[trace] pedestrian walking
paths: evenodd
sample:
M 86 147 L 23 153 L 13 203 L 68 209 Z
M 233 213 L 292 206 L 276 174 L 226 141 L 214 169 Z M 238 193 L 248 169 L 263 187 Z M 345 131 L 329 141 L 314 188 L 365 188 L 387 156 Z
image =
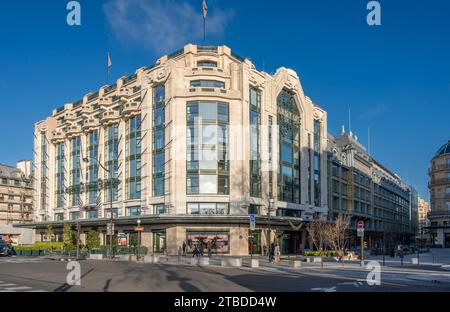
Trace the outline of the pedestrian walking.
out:
M 185 256 L 186 256 L 186 248 L 187 246 L 185 241 L 183 241 L 182 248 L 182 255 Z
M 274 259 L 275 248 L 275 244 L 272 242 L 269 247 L 269 262 L 272 263 Z
M 207 248 L 208 250 L 208 257 L 211 258 L 212 254 L 212 246 L 211 242 L 208 242 Z
M 198 255 L 198 250 L 196 245 L 195 244 L 193 251 L 193 257 L 197 257 Z
M 280 248 L 278 244 L 276 244 L 274 249 L 275 257 L 275 263 L 279 263 L 280 261 Z

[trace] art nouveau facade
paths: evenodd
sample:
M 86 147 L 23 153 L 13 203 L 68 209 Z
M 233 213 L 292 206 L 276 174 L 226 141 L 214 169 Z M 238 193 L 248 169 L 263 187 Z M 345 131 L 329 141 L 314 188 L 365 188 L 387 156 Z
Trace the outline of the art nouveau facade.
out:
M 156 252 L 176 253 L 183 241 L 219 240 L 218 252 L 235 255 L 248 254 L 249 214 L 257 214 L 256 253 L 267 241 L 269 227 L 279 237 L 287 253 L 296 251 L 300 243 L 306 244 L 304 231 L 291 232 L 293 224 L 327 216 L 327 114 L 304 94 L 299 77 L 291 69 L 281 68 L 273 75 L 258 71 L 250 61 L 239 57 L 226 46 L 210 47 L 188 45 L 176 53 L 160 58 L 154 66 L 139 69 L 134 76 L 120 78 L 114 85 L 102 87 L 98 92 L 85 95 L 83 99 L 54 110 L 52 115 L 35 126 L 36 203 L 37 208 L 35 228 L 39 233 L 50 222 L 57 231 L 64 223 L 79 220 L 84 232 L 95 226 L 104 231 L 109 213 L 111 196 L 116 225 L 116 233 L 131 233 L 138 217 L 144 226 L 143 243 Z

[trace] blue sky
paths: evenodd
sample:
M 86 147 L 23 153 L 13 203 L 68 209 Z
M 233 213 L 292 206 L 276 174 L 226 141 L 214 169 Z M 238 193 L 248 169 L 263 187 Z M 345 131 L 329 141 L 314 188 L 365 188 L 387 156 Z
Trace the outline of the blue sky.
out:
M 207 45 L 226 44 L 239 54 L 250 58 L 258 68 L 272 73 L 280 66 L 291 67 L 299 73 L 306 94 L 328 111 L 329 133 L 338 134 L 343 124 L 348 124 L 348 109 L 352 111 L 352 128 L 363 144 L 367 144 L 367 127 L 371 127 L 373 156 L 414 185 L 422 196 L 428 198 L 427 183 L 427 170 L 430 159 L 438 148 L 450 139 L 450 17 L 450 1 L 444 0 L 412 1 L 408 0 L 380 1 L 382 9 L 382 26 L 370 28 L 366 22 L 368 0 L 289 0 L 267 1 L 209 0 L 208 36 Z M 172 52 L 189 42 L 202 44 L 201 0 L 106 0 L 81 0 L 81 26 L 71 27 L 66 24 L 66 0 L 24 1 L 0 0 L 0 107 L 1 111 L 0 134 L 0 162 L 13 164 L 19 159 L 32 158 L 33 124 L 50 114 L 52 109 L 79 99 L 87 92 L 105 84 L 106 51 L 110 49 L 113 65 L 111 76 L 115 79 L 125 74 L 132 74 L 139 67 L 152 64 L 161 55 Z

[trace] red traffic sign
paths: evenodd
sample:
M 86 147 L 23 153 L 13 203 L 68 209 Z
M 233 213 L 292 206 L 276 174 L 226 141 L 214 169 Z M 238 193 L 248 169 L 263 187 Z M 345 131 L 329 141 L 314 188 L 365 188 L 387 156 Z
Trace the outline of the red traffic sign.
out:
M 135 230 L 137 232 L 143 232 L 144 230 L 144 228 L 142 227 L 136 227 Z
M 364 221 L 358 221 L 357 225 L 358 229 L 364 229 Z

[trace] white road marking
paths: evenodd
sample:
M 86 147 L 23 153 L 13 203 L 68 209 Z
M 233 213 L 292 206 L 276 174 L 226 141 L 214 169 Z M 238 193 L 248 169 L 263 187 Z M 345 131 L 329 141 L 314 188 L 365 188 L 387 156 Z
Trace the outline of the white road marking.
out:
M 15 287 L 7 287 L 4 289 L 11 291 L 19 291 L 30 290 L 33 288 L 26 286 L 19 286 Z
M 12 284 L 11 283 L 7 284 L 0 284 L 0 288 L 3 288 L 11 286 L 16 286 L 16 284 Z
M 337 292 L 335 285 L 334 287 L 326 288 L 312 288 L 311 291 L 329 292 Z

